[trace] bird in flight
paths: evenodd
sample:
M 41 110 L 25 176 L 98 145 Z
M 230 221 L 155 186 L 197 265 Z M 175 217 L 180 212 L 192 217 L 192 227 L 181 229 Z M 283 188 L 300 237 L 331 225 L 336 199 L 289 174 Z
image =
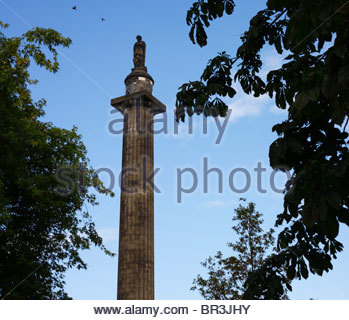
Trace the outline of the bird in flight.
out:
M 103 18 L 100 19 L 103 21 L 105 21 L 105 19 Z
M 71 8 L 74 10 L 77 10 L 77 6 L 75 6 Z

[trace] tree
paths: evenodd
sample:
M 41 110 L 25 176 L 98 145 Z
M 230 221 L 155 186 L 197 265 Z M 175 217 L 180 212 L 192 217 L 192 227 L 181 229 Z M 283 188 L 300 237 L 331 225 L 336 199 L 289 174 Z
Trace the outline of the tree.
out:
M 43 120 L 45 101 L 33 102 L 29 87 L 38 81 L 30 79 L 28 68 L 33 60 L 38 65 L 54 73 L 58 71 L 57 46 L 68 47 L 72 41 L 51 29 L 36 28 L 19 37 L 6 37 L 3 31 L 9 26 L 0 22 L 0 169 L 0 295 L 2 299 L 54 299 L 69 298 L 64 289 L 64 273 L 69 267 L 86 268 L 86 264 L 80 256 L 79 250 L 87 249 L 92 245 L 99 246 L 107 255 L 113 255 L 104 246 L 87 211 L 83 206 L 86 201 L 92 206 L 98 204 L 94 193 L 88 191 L 94 183 L 99 193 L 110 194 L 95 176 L 94 171 L 89 165 L 85 147 L 75 127 L 71 130 L 61 129 Z M 48 59 L 44 51 L 53 54 L 53 59 Z
M 176 105 L 177 121 L 186 119 L 184 115 L 225 116 L 228 107 L 220 97 L 233 97 L 236 92 L 232 87 L 233 81 L 238 81 L 246 94 L 252 94 L 256 97 L 266 94 L 275 99 L 277 108 L 288 110 L 288 119 L 271 128 L 279 137 L 270 146 L 269 157 L 271 167 L 278 170 L 291 170 L 292 178 L 286 185 L 283 212 L 277 216 L 276 226 L 285 225 L 277 240 L 278 255 L 271 257 L 255 274 L 259 272 L 259 277 L 251 278 L 248 282 L 251 290 L 246 291 L 245 298 L 273 298 L 263 288 L 272 283 L 280 290 L 282 278 L 274 279 L 275 268 L 287 267 L 289 278 L 307 278 L 309 272 L 320 275 L 332 269 L 332 261 L 344 247 L 337 239 L 340 223 L 349 226 L 349 160 L 347 127 L 349 111 L 349 47 L 349 6 L 347 1 L 302 0 L 298 1 L 268 0 L 265 9 L 260 11 L 251 19 L 249 28 L 241 37 L 241 45 L 237 50 L 234 59 L 224 51 L 209 61 L 199 80 L 184 84 L 178 89 Z M 187 23 L 191 28 L 189 35 L 191 40 L 203 47 L 207 42 L 206 29 L 214 19 L 233 13 L 235 5 L 232 0 L 202 0 L 194 3 L 187 14 Z M 269 72 L 264 82 L 259 75 L 263 65 L 259 51 L 267 45 L 274 47 L 277 53 L 285 55 L 284 62 L 281 68 Z M 233 79 L 231 75 L 233 65 L 239 62 Z
M 263 232 L 262 227 L 263 221 L 262 214 L 256 211 L 254 203 L 250 202 L 244 207 L 241 203 L 236 210 L 232 220 L 238 223 L 232 227 L 234 233 L 238 238 L 237 242 L 227 244 L 232 250 L 234 254 L 230 257 L 224 258 L 222 252 L 218 251 L 214 258 L 210 257 L 200 264 L 207 269 L 208 275 L 207 280 L 200 275 L 194 280 L 192 290 L 198 290 L 205 299 L 223 300 L 230 299 L 241 299 L 245 291 L 244 286 L 249 274 L 252 273 L 262 265 L 269 248 L 273 247 L 275 239 L 273 236 L 274 231 L 272 228 L 267 232 Z M 277 271 L 283 279 L 287 280 L 284 272 Z M 247 201 L 244 198 L 239 200 Z

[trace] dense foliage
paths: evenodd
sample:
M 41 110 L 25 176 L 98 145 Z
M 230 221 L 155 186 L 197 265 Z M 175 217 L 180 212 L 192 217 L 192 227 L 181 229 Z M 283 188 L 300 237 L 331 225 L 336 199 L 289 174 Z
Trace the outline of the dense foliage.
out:
M 54 299 L 69 298 L 64 289 L 64 271 L 71 267 L 86 268 L 86 264 L 81 258 L 79 253 L 80 249 L 88 249 L 92 244 L 98 246 L 107 254 L 111 254 L 104 246 L 87 211 L 82 208 L 86 200 L 90 205 L 96 205 L 96 195 L 87 191 L 94 183 L 100 192 L 108 193 L 94 174 L 93 169 L 89 167 L 85 148 L 76 128 L 69 130 L 57 128 L 51 123 L 43 122 L 45 100 L 33 102 L 29 86 L 38 82 L 30 78 L 28 69 L 32 61 L 52 72 L 57 72 L 58 66 L 56 46 L 68 47 L 72 41 L 51 29 L 36 28 L 19 37 L 6 37 L 3 31 L 8 26 L 0 22 L 0 25 L 0 171 L 0 297 L 8 299 Z M 43 50 L 52 54 L 53 58 L 48 59 Z
M 231 242 L 227 244 L 233 250 L 233 255 L 225 258 L 220 250 L 214 257 L 210 257 L 200 264 L 207 269 L 207 279 L 200 275 L 194 280 L 192 290 L 198 290 L 201 295 L 206 299 L 224 300 L 229 299 L 241 299 L 246 289 L 244 286 L 249 274 L 254 272 L 263 264 L 269 249 L 273 247 L 275 240 L 273 236 L 274 231 L 272 228 L 267 232 L 263 232 L 262 227 L 263 221 L 262 214 L 256 211 L 254 203 L 250 202 L 245 206 L 241 205 L 236 209 L 232 219 L 235 223 L 232 228 L 234 235 L 238 240 L 234 243 Z M 287 282 L 285 270 L 275 272 Z M 286 298 L 285 295 L 279 298 Z
M 327 1 L 323 0 L 268 0 L 265 9 L 260 11 L 251 19 L 249 28 L 241 37 L 241 44 L 233 58 L 224 52 L 210 60 L 199 81 L 190 82 L 183 85 L 177 95 L 176 107 L 178 120 L 184 121 L 185 115 L 202 114 L 206 116 L 225 116 L 228 107 L 221 98 L 225 96 L 234 97 L 233 79 L 239 82 L 244 92 L 258 97 L 266 93 L 275 99 L 276 106 L 288 112 L 287 120 L 271 128 L 279 136 L 270 147 L 269 155 L 271 167 L 281 170 L 292 170 L 292 179 L 287 183 L 284 201 L 284 211 L 277 216 L 276 225 L 285 227 L 278 237 L 277 246 L 280 251 L 251 276 L 245 298 L 274 298 L 285 289 L 282 279 L 275 276 L 275 269 L 287 267 L 289 279 L 308 277 L 309 272 L 320 275 L 332 269 L 332 260 L 344 247 L 337 239 L 340 224 L 349 225 L 349 161 L 347 124 L 349 112 L 349 2 L 342 0 Z M 235 6 L 233 0 L 202 0 L 194 3 L 187 15 L 187 24 L 191 26 L 190 39 L 203 47 L 207 42 L 206 29 L 213 20 L 232 13 Z M 274 47 L 277 53 L 285 56 L 283 65 L 279 69 L 268 72 L 266 82 L 259 76 L 263 66 L 260 51 L 267 45 Z M 272 283 L 276 291 L 264 290 Z M 232 66 L 237 65 L 237 72 L 232 76 Z

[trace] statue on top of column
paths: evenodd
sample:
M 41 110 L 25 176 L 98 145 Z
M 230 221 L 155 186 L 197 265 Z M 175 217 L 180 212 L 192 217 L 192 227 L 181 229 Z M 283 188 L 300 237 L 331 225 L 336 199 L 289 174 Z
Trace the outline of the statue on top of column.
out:
M 146 45 L 144 41 L 142 41 L 142 38 L 139 34 L 137 37 L 137 41 L 134 46 L 134 56 L 133 60 L 135 68 L 140 67 L 145 67 L 145 61 Z

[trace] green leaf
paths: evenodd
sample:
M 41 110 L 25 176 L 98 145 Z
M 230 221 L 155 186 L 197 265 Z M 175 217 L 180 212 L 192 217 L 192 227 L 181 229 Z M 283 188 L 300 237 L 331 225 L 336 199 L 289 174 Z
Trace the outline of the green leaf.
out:
M 293 266 L 289 266 L 287 270 L 287 277 L 289 280 L 293 280 L 295 278 L 296 272 L 295 268 Z
M 304 279 L 307 279 L 309 275 L 309 274 L 307 266 L 303 260 L 302 260 L 300 264 L 300 268 L 301 274 Z

